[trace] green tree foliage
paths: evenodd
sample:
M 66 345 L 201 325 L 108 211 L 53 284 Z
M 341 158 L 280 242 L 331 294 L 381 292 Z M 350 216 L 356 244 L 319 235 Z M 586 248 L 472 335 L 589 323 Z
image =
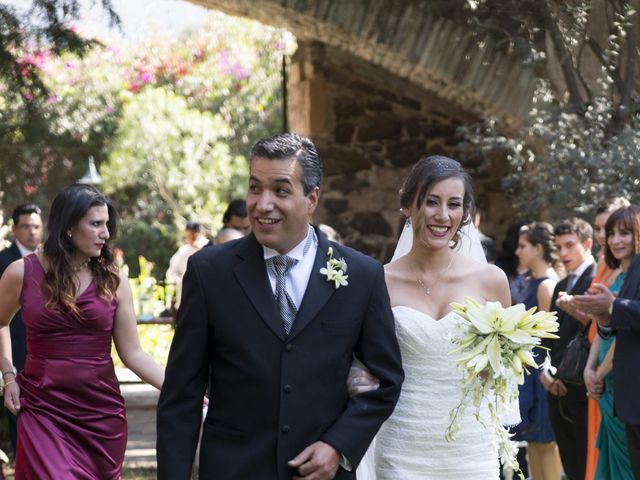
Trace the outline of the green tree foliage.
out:
M 46 56 L 58 56 L 64 53 L 71 53 L 82 57 L 98 44 L 97 40 L 82 38 L 71 25 L 71 21 L 79 19 L 82 1 L 76 0 L 25 0 L 26 8 L 18 9 L 11 5 L 0 4 L 0 84 L 5 87 L 3 92 L 15 106 L 13 112 L 18 114 L 14 122 L 0 125 L 0 134 L 22 134 L 32 143 L 42 140 L 41 134 L 47 130 L 43 126 L 47 119 L 42 109 L 50 92 L 46 80 L 42 78 L 42 63 Z M 100 5 L 109 19 L 112 26 L 119 26 L 120 20 L 113 8 L 110 0 L 93 0 L 92 5 Z
M 116 193 L 120 189 L 137 191 L 138 202 L 147 198 L 150 205 L 158 200 L 170 209 L 174 217 L 182 223 L 190 219 L 196 219 L 208 225 L 218 224 L 228 199 L 243 194 L 247 171 L 245 157 L 233 156 L 227 142 L 232 132 L 221 115 L 189 107 L 187 99 L 163 88 L 146 88 L 142 93 L 132 96 L 131 100 L 125 103 L 117 132 L 108 159 L 101 167 L 105 191 Z
M 162 277 L 170 256 L 176 248 L 186 219 L 202 221 L 213 230 L 219 228 L 221 212 L 232 197 L 243 195 L 247 169 L 246 157 L 249 148 L 258 138 L 275 133 L 281 129 L 281 67 L 286 43 L 291 41 L 282 31 L 212 12 L 210 22 L 203 30 L 176 39 L 153 39 L 141 44 L 110 38 L 81 58 L 72 54 L 54 55 L 48 51 L 36 49 L 40 77 L 47 88 L 47 97 L 38 107 L 42 113 L 42 123 L 26 122 L 23 99 L 17 99 L 8 86 L 0 84 L 0 191 L 6 209 L 25 201 L 34 201 L 46 208 L 58 190 L 84 173 L 89 155 L 94 156 L 105 181 L 103 187 L 112 197 L 122 216 L 120 243 L 135 275 L 136 256 L 143 254 L 156 265 L 155 275 Z M 38 129 L 38 135 L 26 133 L 29 128 Z
M 575 210 L 591 213 L 594 207 L 603 197 L 615 193 L 637 198 L 640 158 L 637 153 L 640 145 L 640 104 L 639 87 L 640 4 L 639 0 L 579 0 L 570 2 L 547 0 L 469 0 L 457 6 L 463 17 L 476 31 L 491 36 L 499 45 L 520 55 L 524 63 L 534 66 L 540 81 L 529 117 L 520 131 L 507 131 L 492 118 L 477 127 L 463 130 L 473 149 L 489 156 L 505 155 L 514 170 L 504 181 L 504 187 L 513 194 L 515 207 L 523 213 L 535 216 L 548 209 L 560 215 Z

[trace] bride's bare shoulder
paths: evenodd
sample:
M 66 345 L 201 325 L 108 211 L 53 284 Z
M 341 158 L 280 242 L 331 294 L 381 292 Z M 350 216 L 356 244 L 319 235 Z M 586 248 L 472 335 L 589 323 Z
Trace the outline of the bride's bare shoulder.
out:
M 460 256 L 458 262 L 458 273 L 464 278 L 481 287 L 483 297 L 487 300 L 497 300 L 506 305 L 510 301 L 510 297 L 508 280 L 505 273 L 498 267 L 492 264 L 482 263 L 468 257 Z
M 506 282 L 506 276 L 502 270 L 494 265 L 479 261 L 459 254 L 456 261 L 460 270 L 464 271 L 466 275 L 472 275 L 475 277 L 481 277 L 477 280 L 498 281 L 503 277 Z
M 405 258 L 402 257 L 384 265 L 385 277 L 386 283 L 393 282 L 398 282 L 402 281 L 406 279 L 410 273 L 408 264 Z

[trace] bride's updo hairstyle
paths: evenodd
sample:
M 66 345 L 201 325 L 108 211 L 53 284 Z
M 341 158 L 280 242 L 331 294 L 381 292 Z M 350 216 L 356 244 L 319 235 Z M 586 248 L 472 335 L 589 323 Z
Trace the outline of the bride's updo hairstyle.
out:
M 436 155 L 421 158 L 414 166 L 405 181 L 399 193 L 400 204 L 402 208 L 408 208 L 414 205 L 422 207 L 428 192 L 434 185 L 444 180 L 452 178 L 460 179 L 463 183 L 465 191 L 463 201 L 463 217 L 457 231 L 453 237 L 454 247 L 459 243 L 460 239 L 459 233 L 461 228 L 471 222 L 475 208 L 471 178 L 458 161 L 445 156 Z

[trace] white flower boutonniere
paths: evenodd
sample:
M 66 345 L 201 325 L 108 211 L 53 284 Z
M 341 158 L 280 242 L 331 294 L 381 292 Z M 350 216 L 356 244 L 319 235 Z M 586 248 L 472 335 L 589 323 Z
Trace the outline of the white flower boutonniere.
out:
M 331 281 L 335 282 L 335 288 L 337 289 L 341 286 L 347 286 L 348 275 L 346 275 L 347 269 L 347 265 L 343 258 L 337 259 L 333 258 L 333 248 L 330 246 L 327 252 L 328 257 L 327 266 L 320 269 L 320 274 L 325 275 L 327 281 L 331 282 Z

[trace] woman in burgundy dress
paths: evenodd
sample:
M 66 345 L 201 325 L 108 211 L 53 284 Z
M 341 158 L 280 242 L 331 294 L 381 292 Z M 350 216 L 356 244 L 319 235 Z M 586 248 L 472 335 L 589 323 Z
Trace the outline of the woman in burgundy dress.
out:
M 116 212 L 108 199 L 91 185 L 73 185 L 64 189 L 53 201 L 47 226 L 48 235 L 43 252 L 30 255 L 9 265 L 0 281 L 0 366 L 5 383 L 5 406 L 19 417 L 15 480 L 119 479 L 127 441 L 127 429 L 124 403 L 110 355 L 112 338 L 123 363 L 144 380 L 160 389 L 164 371 L 140 348 L 129 280 L 115 267 L 109 239 L 116 233 Z M 20 306 L 27 331 L 27 358 L 25 367 L 16 378 L 10 361 L 11 349 L 7 325 Z

